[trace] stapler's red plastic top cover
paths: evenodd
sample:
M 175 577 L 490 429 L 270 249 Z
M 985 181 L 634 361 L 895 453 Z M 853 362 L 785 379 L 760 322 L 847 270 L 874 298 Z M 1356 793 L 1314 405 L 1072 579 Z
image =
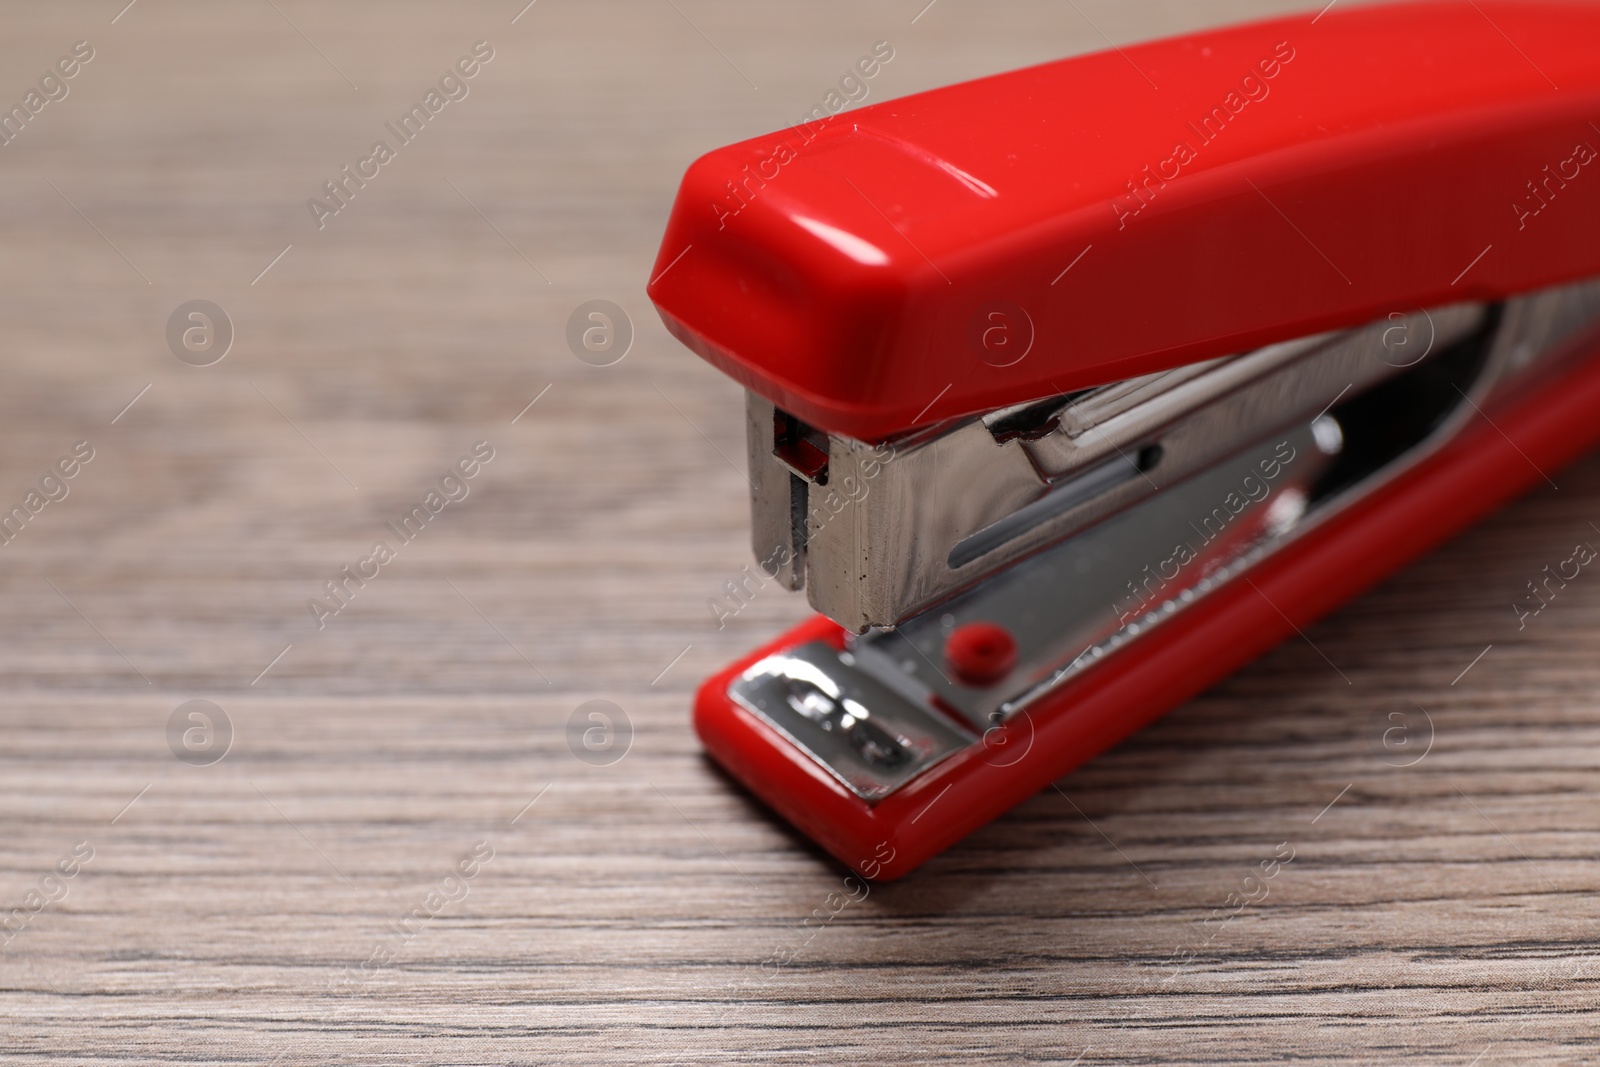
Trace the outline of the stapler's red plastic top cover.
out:
M 1600 272 L 1600 5 L 1453 1 L 1329 9 L 1055 62 L 869 106 L 719 149 L 695 161 L 684 178 L 648 289 L 673 334 L 728 374 L 818 428 L 870 441 L 916 427 L 1426 306 L 1487 299 Z

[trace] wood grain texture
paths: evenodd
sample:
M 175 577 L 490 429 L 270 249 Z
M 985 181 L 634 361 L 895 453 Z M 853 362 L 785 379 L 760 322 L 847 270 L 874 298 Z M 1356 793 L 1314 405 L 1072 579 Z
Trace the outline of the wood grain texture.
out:
M 888 3 L 740 4 L 727 0 L 582 4 L 564 0 L 333 5 L 101 0 L 7 8 L 0 44 L 0 99 L 16 97 L 80 38 L 97 56 L 1 155 L 0 502 L 15 502 L 80 439 L 96 456 L 0 553 L 0 909 L 19 908 L 74 847 L 94 854 L 0 950 L 0 1063 L 454 1064 L 713 1063 L 1593 1062 L 1596 1035 L 1600 580 L 1586 572 L 1521 631 L 1510 605 L 1528 580 L 1600 532 L 1600 461 L 1589 459 L 1079 772 L 905 880 L 803 926 L 844 884 L 844 872 L 764 812 L 702 757 L 686 718 L 696 680 L 805 615 L 804 600 L 769 588 L 719 632 L 705 603 L 748 562 L 740 392 L 665 335 L 642 292 L 677 178 L 696 153 L 804 114 L 877 39 L 895 45 L 873 100 L 1101 46 L 1291 9 L 1277 2 Z M 304 204 L 479 39 L 496 49 L 481 75 L 319 232 Z M 454 502 L 319 631 L 306 605 L 480 439 L 496 453 Z M 565 350 L 567 314 L 593 297 L 623 304 L 638 336 L 621 364 L 591 368 Z M 238 334 L 226 359 L 203 369 L 175 360 L 163 336 L 172 309 L 199 297 L 224 306 Z M 167 719 L 192 698 L 222 705 L 236 736 L 220 763 L 189 767 L 168 750 Z M 590 767 L 568 749 L 568 717 L 591 698 L 622 706 L 634 735 L 620 763 Z M 1277 848 L 1294 850 L 1261 899 L 1225 923 L 1205 922 Z M 473 848 L 494 851 L 469 880 L 446 877 Z

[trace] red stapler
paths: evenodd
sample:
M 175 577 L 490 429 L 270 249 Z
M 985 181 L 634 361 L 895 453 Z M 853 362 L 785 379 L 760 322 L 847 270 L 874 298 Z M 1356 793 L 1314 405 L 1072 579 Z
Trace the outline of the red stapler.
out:
M 755 556 L 766 576 L 807 594 L 820 615 L 707 680 L 696 698 L 695 725 L 709 752 L 752 791 L 856 872 L 897 878 L 1514 495 L 1600 438 L 1600 35 L 1600 5 L 1468 1 L 1341 7 L 1050 63 L 838 114 L 714 151 L 691 165 L 674 207 L 648 292 L 674 336 L 746 387 Z

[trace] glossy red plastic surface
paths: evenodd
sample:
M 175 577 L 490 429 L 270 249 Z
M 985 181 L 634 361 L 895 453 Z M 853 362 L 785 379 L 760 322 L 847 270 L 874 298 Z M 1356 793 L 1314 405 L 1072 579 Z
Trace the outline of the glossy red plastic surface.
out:
M 1453 442 L 1406 475 L 1248 572 L 1253 586 L 1232 581 L 1115 652 L 1039 706 L 974 747 L 939 763 L 873 807 L 849 794 L 811 759 L 727 696 L 730 680 L 761 657 L 818 638 L 843 646 L 843 630 L 818 616 L 706 681 L 696 698 L 695 726 L 708 750 L 771 807 L 853 869 L 871 878 L 896 879 L 1245 663 L 1484 514 L 1600 440 L 1600 344 L 1595 344 L 1578 369 L 1493 413 L 1494 426 L 1480 418 Z
M 1074 58 L 886 102 L 713 151 L 687 171 L 648 289 L 672 332 L 738 381 L 820 428 L 870 441 L 926 424 L 1440 303 L 1495 298 L 1600 271 L 1600 6 L 1568 3 L 1448 2 L 1346 7 Z

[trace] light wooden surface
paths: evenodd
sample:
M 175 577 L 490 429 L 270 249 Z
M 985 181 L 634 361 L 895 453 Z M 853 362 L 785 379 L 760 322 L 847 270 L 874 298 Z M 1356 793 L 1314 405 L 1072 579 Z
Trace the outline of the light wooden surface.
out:
M 701 756 L 686 714 L 697 679 L 806 614 L 803 599 L 767 589 L 720 633 L 705 602 L 748 561 L 739 391 L 669 340 L 642 290 L 677 177 L 699 151 L 792 121 L 880 38 L 895 46 L 872 100 L 1101 46 L 1290 8 L 1273 2 L 974 3 L 962 0 L 760 5 L 721 0 L 541 1 L 450 4 L 189 3 L 97 1 L 7 7 L 0 42 L 0 98 L 17 96 L 80 38 L 97 55 L 1 156 L 0 502 L 16 502 L 75 441 L 89 440 L 96 457 L 0 554 L 0 909 L 15 909 L 75 847 L 94 854 L 0 950 L 0 1063 L 711 1063 L 1592 1062 L 1596 1052 L 1600 580 L 1585 574 L 1520 633 L 1510 605 L 1528 580 L 1600 532 L 1600 461 L 1589 459 L 1325 622 L 1066 780 L 899 884 L 877 888 L 819 927 L 799 924 L 843 885 L 843 873 L 742 794 Z M 480 38 L 496 58 L 320 233 L 304 204 Z M 471 486 L 319 632 L 306 604 L 479 439 L 496 451 Z M 592 297 L 622 303 L 638 332 L 625 361 L 595 369 L 565 350 L 566 315 Z M 221 304 L 238 331 L 228 357 L 206 369 L 179 363 L 163 339 L 168 314 L 191 298 Z M 194 698 L 219 703 L 236 731 L 226 758 L 202 768 L 176 760 L 164 732 L 173 709 Z M 590 767 L 568 750 L 567 717 L 591 698 L 622 706 L 635 734 L 620 763 Z M 1293 850 L 1266 895 L 1225 923 L 1202 926 L 1259 864 Z M 494 854 L 469 880 L 445 878 L 474 847 Z

